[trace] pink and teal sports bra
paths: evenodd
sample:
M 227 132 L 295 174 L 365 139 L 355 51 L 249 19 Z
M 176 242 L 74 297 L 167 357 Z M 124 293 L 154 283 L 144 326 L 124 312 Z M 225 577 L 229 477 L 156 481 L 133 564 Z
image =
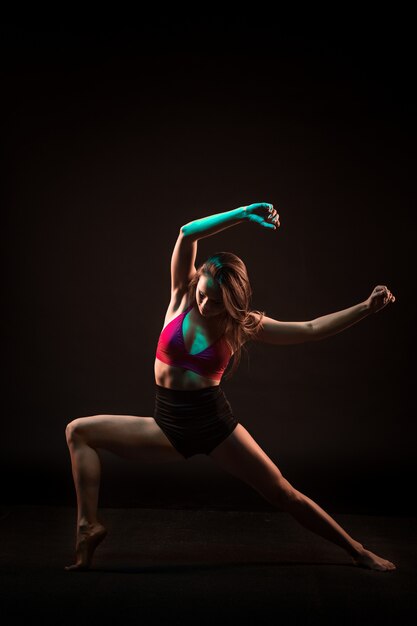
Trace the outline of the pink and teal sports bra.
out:
M 202 376 L 220 381 L 232 355 L 232 352 L 224 336 L 222 336 L 205 349 L 195 354 L 189 353 L 186 348 L 183 335 L 183 321 L 186 315 L 193 307 L 191 304 L 185 311 L 181 313 L 169 322 L 161 332 L 157 346 L 156 353 L 156 358 L 170 365 L 181 368 L 193 371 Z

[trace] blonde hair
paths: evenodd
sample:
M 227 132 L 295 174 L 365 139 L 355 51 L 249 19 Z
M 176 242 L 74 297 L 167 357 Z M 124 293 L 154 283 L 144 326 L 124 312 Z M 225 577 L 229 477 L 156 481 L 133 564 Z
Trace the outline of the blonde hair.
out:
M 247 349 L 244 343 L 255 336 L 260 328 L 265 311 L 251 310 L 252 291 L 246 267 L 243 261 L 236 255 L 230 252 L 216 252 L 200 265 L 188 286 L 188 299 L 190 304 L 195 302 L 196 287 L 202 274 L 212 277 L 222 292 L 223 301 L 227 316 L 227 322 L 226 332 L 233 351 L 233 364 L 229 372 L 224 376 L 226 380 L 232 376 L 240 363 L 243 349 L 247 355 Z M 259 320 L 255 317 L 254 313 L 259 314 Z

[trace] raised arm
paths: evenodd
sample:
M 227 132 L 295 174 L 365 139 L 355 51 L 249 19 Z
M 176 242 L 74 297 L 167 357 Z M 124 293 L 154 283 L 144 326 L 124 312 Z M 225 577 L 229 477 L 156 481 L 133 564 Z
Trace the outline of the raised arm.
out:
M 244 221 L 249 221 L 257 223 L 264 227 L 276 230 L 279 225 L 279 216 L 272 204 L 266 203 L 256 203 L 220 213 L 215 214 L 192 221 L 182 226 L 181 233 L 189 238 L 196 239 L 200 239 L 214 234 Z
M 197 241 L 202 238 L 207 237 L 244 221 L 251 221 L 267 228 L 276 230 L 279 225 L 279 215 L 270 203 L 256 203 L 221 213 L 215 214 L 189 222 L 181 227 L 171 258 L 171 295 L 175 302 L 181 299 L 183 293 L 196 271 L 195 262 L 197 251 Z
M 365 317 L 384 308 L 390 302 L 394 302 L 395 298 L 386 286 L 378 285 L 373 291 L 367 300 L 346 309 L 322 316 L 310 321 L 300 322 L 283 322 L 264 316 L 261 328 L 256 339 L 262 342 L 280 345 L 301 343 L 320 340 L 345 330 Z

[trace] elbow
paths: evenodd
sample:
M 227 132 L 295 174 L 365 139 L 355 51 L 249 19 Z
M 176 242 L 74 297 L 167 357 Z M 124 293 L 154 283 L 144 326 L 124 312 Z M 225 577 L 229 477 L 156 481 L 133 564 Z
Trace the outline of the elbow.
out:
M 180 234 L 183 236 L 187 236 L 191 234 L 190 224 L 188 223 L 180 227 Z
M 307 341 L 316 341 L 320 339 L 319 332 L 314 320 L 306 322 L 307 332 Z
M 314 320 L 309 322 L 308 323 L 310 330 L 309 332 L 310 336 L 310 341 L 317 341 L 322 340 L 328 337 L 330 333 L 322 327 L 320 326 L 320 322 L 316 321 L 318 320 Z
M 194 228 L 191 223 L 188 223 L 180 227 L 180 235 L 183 237 L 191 238 L 196 241 L 198 240 L 198 236 L 197 236 Z

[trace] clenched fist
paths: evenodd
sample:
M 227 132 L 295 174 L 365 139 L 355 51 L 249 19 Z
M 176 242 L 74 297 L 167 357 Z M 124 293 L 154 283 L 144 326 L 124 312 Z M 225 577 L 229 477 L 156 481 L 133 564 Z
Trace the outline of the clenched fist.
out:
M 378 285 L 374 289 L 367 301 L 369 308 L 371 312 L 376 312 L 382 309 L 386 306 L 391 302 L 395 302 L 395 298 L 387 287 L 387 286 Z
M 245 217 L 250 221 L 255 222 L 266 228 L 271 228 L 275 230 L 280 226 L 279 216 L 272 204 L 266 203 L 256 203 L 244 207 Z

